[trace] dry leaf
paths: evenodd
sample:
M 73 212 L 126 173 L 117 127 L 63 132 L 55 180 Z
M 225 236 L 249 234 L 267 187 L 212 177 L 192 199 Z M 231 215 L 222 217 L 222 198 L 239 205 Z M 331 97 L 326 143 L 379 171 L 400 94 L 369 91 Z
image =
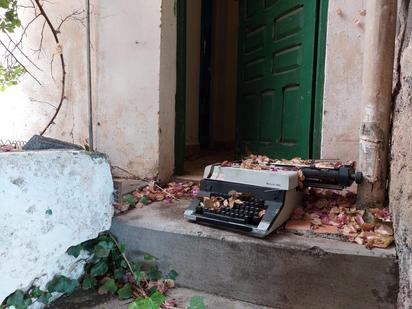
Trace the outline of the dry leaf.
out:
M 392 236 L 394 234 L 393 229 L 389 226 L 385 224 L 380 224 L 376 226 L 374 231 L 379 234 L 388 236 Z

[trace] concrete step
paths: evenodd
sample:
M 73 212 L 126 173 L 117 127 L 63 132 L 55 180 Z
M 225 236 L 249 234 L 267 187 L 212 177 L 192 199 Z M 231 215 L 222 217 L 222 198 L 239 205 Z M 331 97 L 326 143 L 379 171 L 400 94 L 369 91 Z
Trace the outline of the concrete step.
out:
M 156 203 L 117 217 L 113 220 L 112 231 L 127 248 L 127 254 L 133 259 L 139 259 L 144 253 L 149 253 L 159 258 L 160 266 L 164 271 L 174 269 L 179 273 L 177 283 L 183 286 L 226 297 L 275 308 L 336 309 L 371 308 L 395 308 L 398 285 L 398 267 L 394 249 L 376 249 L 370 250 L 356 244 L 330 239 L 301 236 L 285 233 L 275 234 L 265 239 L 259 239 L 187 222 L 182 214 L 190 201 L 180 201 L 179 203 L 169 204 Z
M 99 295 L 96 293 L 92 293 L 85 291 L 78 291 L 70 297 L 63 298 L 50 305 L 49 308 L 56 309 L 74 309 L 72 308 L 81 309 L 127 309 L 130 302 L 130 300 L 122 301 L 109 295 Z M 169 299 L 175 299 L 177 304 L 181 308 L 187 308 L 190 302 L 190 299 L 194 296 L 199 296 L 203 297 L 204 303 L 208 309 L 276 309 L 274 308 L 266 307 L 217 296 L 194 290 L 182 288 L 177 288 L 168 291 L 167 295 Z

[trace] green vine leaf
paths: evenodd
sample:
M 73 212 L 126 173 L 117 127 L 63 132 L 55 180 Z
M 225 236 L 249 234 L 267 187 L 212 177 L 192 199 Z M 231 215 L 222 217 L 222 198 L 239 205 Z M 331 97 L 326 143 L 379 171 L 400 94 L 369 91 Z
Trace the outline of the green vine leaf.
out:
M 204 298 L 199 296 L 193 296 L 190 301 L 190 303 L 188 309 L 206 309 L 206 307 L 204 303 Z
M 83 290 L 87 290 L 95 287 L 97 283 L 96 279 L 92 277 L 88 276 L 87 276 L 83 279 L 82 286 Z
M 170 279 L 176 281 L 176 279 L 178 276 L 179 275 L 175 270 L 171 270 L 168 274 L 166 279 Z
M 136 282 L 140 282 L 146 279 L 146 277 L 147 277 L 145 272 L 143 271 L 138 271 L 140 272 L 135 272 L 134 274 L 134 278 Z
M 135 207 L 136 206 L 135 197 L 134 199 L 133 195 L 129 194 L 124 196 L 123 197 L 123 203 L 130 205 L 131 207 Z
M 0 0 L 0 8 L 7 9 L 9 8 L 9 0 Z
M 152 266 L 149 271 L 148 275 L 150 280 L 158 280 L 162 278 L 162 274 L 159 270 L 158 266 Z
M 126 274 L 126 272 L 122 269 L 116 269 L 114 272 L 114 278 L 117 280 L 122 280 Z
M 129 305 L 128 309 L 159 309 L 161 305 L 161 304 L 165 302 L 166 298 L 163 294 L 157 292 L 146 298 L 140 298 L 134 301 L 133 303 Z
M 52 296 L 52 294 L 47 292 L 43 292 L 37 300 L 41 303 L 46 304 L 48 304 Z
M 103 284 L 99 289 L 99 294 L 105 294 L 109 293 L 113 294 L 117 292 L 118 288 L 116 283 L 114 279 L 106 279 Z
M 5 67 L 4 65 L 0 64 L 0 91 L 2 92 L 6 90 L 7 88 L 12 86 L 17 85 L 18 82 L 20 77 L 25 73 L 25 69 L 20 65 L 9 66 Z M 3 21 L 1 21 L 1 16 L 0 18 L 0 30 L 1 30 Z
M 145 196 L 142 196 L 140 200 L 139 199 L 139 203 L 144 204 L 142 205 L 147 205 L 151 203 L 149 202 L 151 202 L 149 198 Z
M 149 254 L 145 254 L 144 256 L 144 260 L 147 261 L 157 261 L 158 259 L 158 258 L 154 256 Z
M 67 254 L 76 258 L 78 258 L 80 254 L 82 249 L 82 245 L 81 244 L 79 245 L 70 247 L 66 252 Z
M 96 257 L 100 258 L 104 258 L 108 257 L 110 253 L 113 248 L 113 243 L 111 242 L 106 241 L 102 241 L 97 244 L 97 245 L 94 252 Z
M 55 292 L 71 295 L 78 286 L 79 288 L 79 284 L 78 280 L 72 279 L 70 279 L 64 276 L 55 276 L 47 285 L 46 287 L 48 292 L 52 293 Z
M 133 296 L 132 291 L 132 287 L 129 283 L 125 285 L 117 291 L 118 297 L 122 300 L 130 299 Z
M 29 307 L 32 303 L 31 299 L 30 298 L 26 298 L 26 296 L 24 292 L 20 290 L 18 290 L 12 294 L 8 297 L 6 302 L 7 306 L 13 306 L 17 309 L 25 309 Z
M 102 260 L 93 266 L 90 271 L 90 275 L 93 277 L 101 276 L 107 273 L 109 269 L 107 264 L 106 261 Z
M 38 298 L 41 296 L 43 292 L 39 287 L 36 287 L 32 289 L 30 293 L 30 296 L 37 299 Z

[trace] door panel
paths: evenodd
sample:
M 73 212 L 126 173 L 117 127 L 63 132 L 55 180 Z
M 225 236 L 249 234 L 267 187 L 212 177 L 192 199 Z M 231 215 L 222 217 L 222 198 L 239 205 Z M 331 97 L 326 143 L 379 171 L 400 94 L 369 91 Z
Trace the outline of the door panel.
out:
M 265 154 L 275 157 L 289 158 L 294 156 L 309 157 L 312 132 L 311 125 L 313 104 L 312 95 L 314 70 L 315 40 L 317 8 L 317 0 L 242 0 L 240 4 L 239 61 L 238 102 L 238 141 L 242 152 L 249 152 Z

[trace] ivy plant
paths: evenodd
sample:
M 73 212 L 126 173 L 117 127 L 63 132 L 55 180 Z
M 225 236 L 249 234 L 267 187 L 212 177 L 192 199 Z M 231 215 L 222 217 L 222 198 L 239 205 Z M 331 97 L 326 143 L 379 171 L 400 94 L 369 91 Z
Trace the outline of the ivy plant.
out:
M 122 300 L 133 299 L 127 309 L 159 309 L 166 300 L 165 294 L 169 288 L 173 287 L 178 274 L 174 269 L 165 275 L 161 272 L 156 264 L 158 259 L 150 254 L 145 255 L 142 261 L 129 261 L 125 254 L 125 246 L 119 243 L 111 233 L 104 233 L 97 238 L 69 248 L 66 253 L 77 259 L 81 256 L 88 256 L 84 276 L 78 280 L 59 275 L 55 276 L 46 286 L 45 290 L 34 286 L 26 292 L 19 290 L 10 295 L 0 307 L 2 309 L 12 307 L 19 309 L 26 309 L 35 302 L 48 304 L 53 295 L 63 294 L 70 295 L 79 287 L 85 290 L 94 289 L 100 294 L 110 294 Z M 189 309 L 205 309 L 202 298 L 193 296 L 190 303 Z
M 21 26 L 21 22 L 18 16 L 18 10 L 17 12 L 18 5 L 18 1 L 16 0 L 0 0 L 0 30 L 4 32 L 12 33 L 17 28 Z
M 4 33 L 13 33 L 17 28 L 21 27 L 21 22 L 18 16 L 18 4 L 17 0 L 0 0 L 0 31 Z M 4 91 L 5 89 L 9 87 L 17 84 L 19 79 L 25 72 L 25 70 L 23 66 L 19 64 L 0 64 L 0 91 Z

